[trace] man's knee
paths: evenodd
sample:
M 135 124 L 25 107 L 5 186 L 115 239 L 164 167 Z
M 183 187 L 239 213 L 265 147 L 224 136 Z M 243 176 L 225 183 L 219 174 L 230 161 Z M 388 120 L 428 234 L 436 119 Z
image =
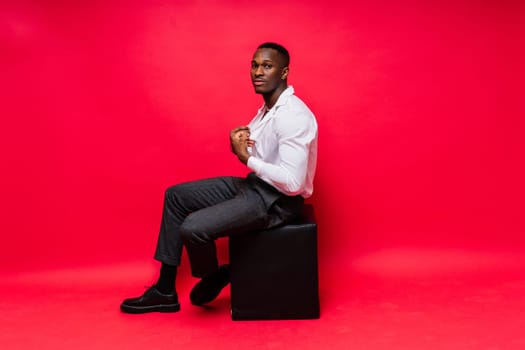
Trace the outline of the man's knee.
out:
M 164 203 L 175 212 L 179 219 L 183 219 L 183 217 L 178 217 L 186 215 L 190 211 L 187 207 L 187 202 L 190 195 L 187 190 L 186 192 L 180 184 L 169 187 L 165 190 Z
M 178 185 L 168 187 L 165 191 L 165 199 L 167 199 L 172 200 L 180 195 L 178 187 Z

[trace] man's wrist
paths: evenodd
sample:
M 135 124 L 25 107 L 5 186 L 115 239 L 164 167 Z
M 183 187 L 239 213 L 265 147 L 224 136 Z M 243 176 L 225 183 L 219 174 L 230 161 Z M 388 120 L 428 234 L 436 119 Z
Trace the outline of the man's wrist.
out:
M 257 174 L 259 174 L 260 169 L 261 165 L 261 160 L 254 156 L 250 156 L 248 159 L 246 164 L 248 168 L 249 168 L 255 172 Z
M 248 161 L 250 157 L 250 155 L 248 154 L 241 154 L 239 155 L 238 156 L 239 160 L 244 164 L 247 165 Z

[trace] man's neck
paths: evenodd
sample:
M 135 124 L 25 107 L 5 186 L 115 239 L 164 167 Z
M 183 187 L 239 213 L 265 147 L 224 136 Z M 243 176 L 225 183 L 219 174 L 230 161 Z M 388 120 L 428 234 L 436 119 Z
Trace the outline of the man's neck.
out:
M 269 109 L 273 107 L 282 93 L 287 88 L 287 84 L 282 84 L 282 85 L 275 89 L 275 90 L 268 94 L 263 94 L 263 98 L 265 102 L 266 108 Z

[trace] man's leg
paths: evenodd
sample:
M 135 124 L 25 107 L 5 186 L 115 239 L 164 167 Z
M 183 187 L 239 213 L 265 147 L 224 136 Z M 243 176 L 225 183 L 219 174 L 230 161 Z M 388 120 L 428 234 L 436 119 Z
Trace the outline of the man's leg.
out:
M 190 299 L 193 305 L 203 305 L 212 301 L 219 295 L 221 291 L 230 281 L 229 266 L 224 265 L 219 268 L 217 264 L 216 254 L 215 239 L 226 236 L 241 234 L 251 231 L 262 229 L 267 227 L 269 219 L 265 204 L 261 196 L 249 186 L 243 186 L 234 198 L 192 213 L 185 219 L 180 228 L 184 243 L 190 260 L 193 276 L 202 278 L 200 282 L 195 285 L 190 294 Z
M 171 312 L 180 310 L 175 285 L 176 268 L 179 264 L 182 251 L 182 239 L 180 227 L 189 214 L 202 208 L 214 205 L 232 198 L 238 193 L 240 183 L 244 182 L 243 178 L 225 177 L 217 178 L 185 183 L 171 187 L 166 191 L 165 196 L 162 220 L 155 258 L 162 262 L 160 277 L 156 284 L 149 288 L 141 297 L 126 299 L 121 305 L 121 310 L 128 313 L 142 313 L 154 311 Z M 216 255 L 208 258 L 208 264 L 217 264 Z
M 238 192 L 234 198 L 194 212 L 188 215 L 180 227 L 180 232 L 190 260 L 193 277 L 203 277 L 216 270 L 218 266 L 217 264 L 215 240 L 221 237 L 242 234 L 247 232 L 266 228 L 268 224 L 268 213 L 261 196 L 245 183 L 240 183 Z
M 155 259 L 167 264 L 175 266 L 179 265 L 182 252 L 183 242 L 183 238 L 181 234 L 181 226 L 190 214 L 195 213 L 205 208 L 214 206 L 218 204 L 229 200 L 235 197 L 243 186 L 245 179 L 234 177 L 219 177 L 180 184 L 167 189 L 165 195 L 162 221 L 155 255 Z

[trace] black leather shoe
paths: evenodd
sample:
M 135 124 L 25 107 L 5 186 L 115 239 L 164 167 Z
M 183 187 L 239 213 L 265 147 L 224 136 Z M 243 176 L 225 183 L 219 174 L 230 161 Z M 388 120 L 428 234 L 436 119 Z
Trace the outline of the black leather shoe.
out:
M 163 294 L 157 290 L 156 286 L 151 286 L 141 297 L 125 299 L 120 306 L 121 311 L 127 313 L 138 314 L 152 312 L 176 312 L 180 310 L 180 305 L 178 301 L 178 297 L 176 292 L 169 294 Z
M 192 304 L 197 306 L 201 306 L 210 302 L 214 300 L 220 293 L 222 289 L 230 283 L 230 270 L 229 265 L 222 265 L 215 271 L 209 274 L 202 278 L 200 282 L 195 285 L 190 293 L 190 299 Z

